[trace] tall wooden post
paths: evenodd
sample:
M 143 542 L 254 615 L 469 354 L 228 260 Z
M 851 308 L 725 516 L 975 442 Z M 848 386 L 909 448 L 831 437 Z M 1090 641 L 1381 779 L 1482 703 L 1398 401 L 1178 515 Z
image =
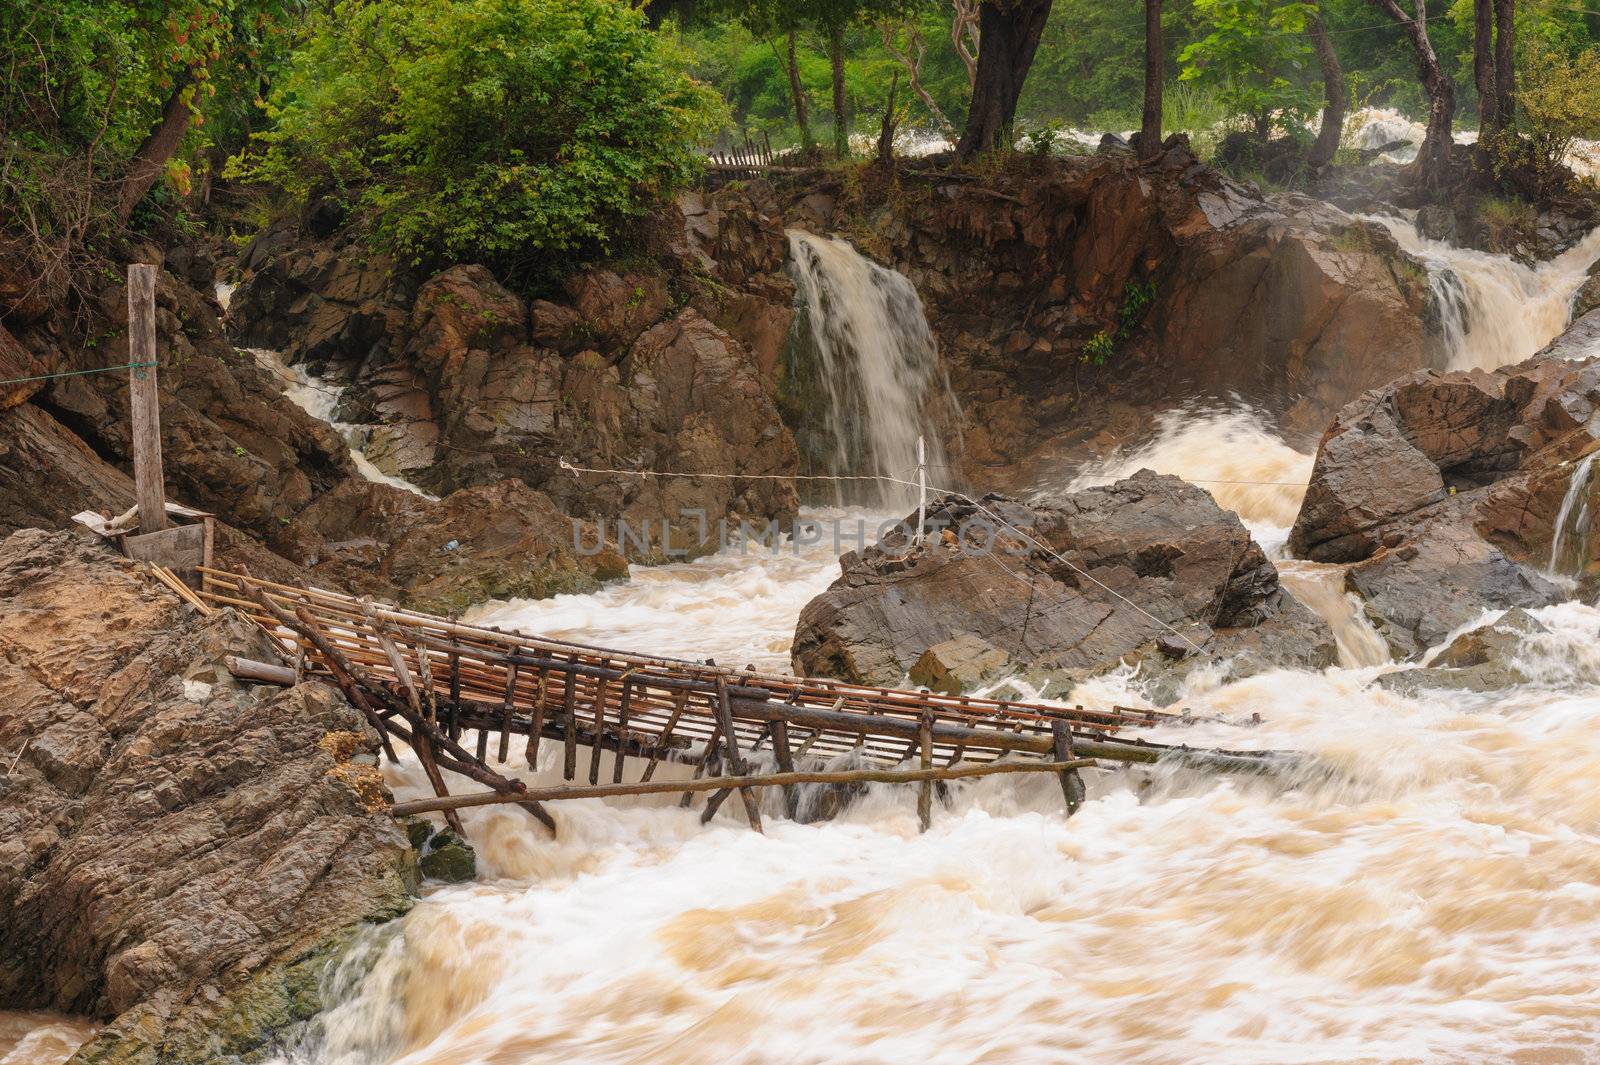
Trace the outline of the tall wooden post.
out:
M 155 290 L 157 266 L 133 263 L 128 269 L 128 332 L 130 372 L 130 405 L 132 428 L 132 449 L 140 534 L 161 531 L 167 527 L 164 504 L 164 485 L 160 433 L 159 398 L 157 384 L 155 310 Z

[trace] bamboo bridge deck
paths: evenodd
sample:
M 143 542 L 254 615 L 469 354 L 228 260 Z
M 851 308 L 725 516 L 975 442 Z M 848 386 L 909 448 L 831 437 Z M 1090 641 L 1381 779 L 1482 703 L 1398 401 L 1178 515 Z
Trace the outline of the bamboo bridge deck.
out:
M 1271 752 L 1222 751 L 1153 742 L 1131 734 L 1182 720 L 1178 715 L 1124 708 L 1096 709 L 866 686 L 630 652 L 475 625 L 325 591 L 281 585 L 240 573 L 202 567 L 198 592 L 160 569 L 156 575 L 203 611 L 233 607 L 262 627 L 293 667 L 243 662 L 241 675 L 288 684 L 307 674 L 332 679 L 369 718 L 393 758 L 391 736 L 413 747 L 438 796 L 395 805 L 396 814 L 439 810 L 458 825 L 455 809 L 496 802 L 518 802 L 554 829 L 542 800 L 604 795 L 682 792 L 685 806 L 696 792 L 712 791 L 704 820 L 736 789 L 754 828 L 761 825 L 753 788 L 781 785 L 789 817 L 798 816 L 795 785 L 806 781 L 852 785 L 878 780 L 920 783 L 919 812 L 927 826 L 934 782 L 1004 772 L 1056 772 L 1070 813 L 1083 796 L 1078 770 L 1101 760 L 1129 763 L 1176 761 L 1205 769 L 1251 773 L 1274 772 L 1292 757 Z M 533 768 L 545 743 L 559 746 L 567 788 L 532 788 L 493 769 L 518 755 Z M 441 767 L 488 785 L 490 792 L 452 796 L 445 790 Z M 662 762 L 693 766 L 693 780 L 652 780 Z M 579 748 L 589 748 L 586 788 L 578 779 Z M 763 751 L 767 772 L 753 772 L 746 758 Z M 602 751 L 612 752 L 608 781 L 601 781 Z

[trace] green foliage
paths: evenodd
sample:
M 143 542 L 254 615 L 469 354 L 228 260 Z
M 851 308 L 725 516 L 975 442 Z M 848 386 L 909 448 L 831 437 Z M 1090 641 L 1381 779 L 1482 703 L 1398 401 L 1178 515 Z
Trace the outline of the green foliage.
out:
M 1102 330 L 1092 336 L 1084 345 L 1080 354 L 1080 361 L 1097 367 L 1105 365 L 1114 353 L 1115 343 L 1111 334 Z
M 1547 191 L 1574 140 L 1600 138 L 1600 51 L 1592 47 L 1572 55 L 1538 41 L 1529 46 L 1521 66 L 1517 118 L 1519 138 L 1506 137 L 1496 147 L 1504 163 L 1527 162 L 1541 191 Z
M 1178 58 L 1183 67 L 1180 79 L 1217 88 L 1230 111 L 1250 117 L 1259 132 L 1266 135 L 1274 124 L 1285 132 L 1303 131 L 1305 121 L 1315 114 L 1319 103 L 1316 91 L 1302 78 L 1313 51 L 1306 35 L 1307 18 L 1315 11 L 1313 4 L 1272 0 L 1195 0 L 1195 10 L 1203 17 L 1207 34 L 1183 48 Z
M 684 58 L 669 38 L 648 30 L 641 11 L 619 0 L 344 0 L 316 24 L 310 39 L 272 95 L 273 130 L 256 137 L 265 151 L 235 161 L 234 172 L 274 183 L 297 196 L 334 195 L 352 209 L 379 246 L 420 267 L 465 260 L 484 262 L 510 278 L 528 278 L 555 253 L 609 248 L 627 223 L 694 178 L 703 161 L 698 146 L 727 120 L 716 93 L 686 76 Z
M 1148 280 L 1142 283 L 1130 280 L 1125 284 L 1124 299 L 1118 310 L 1118 322 L 1117 339 L 1122 342 L 1130 338 L 1133 331 L 1144 319 L 1154 302 L 1156 291 L 1155 280 Z

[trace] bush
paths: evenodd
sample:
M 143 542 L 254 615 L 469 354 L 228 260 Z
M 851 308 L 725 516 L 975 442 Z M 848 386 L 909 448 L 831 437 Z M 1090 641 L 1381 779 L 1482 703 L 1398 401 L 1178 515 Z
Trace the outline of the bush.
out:
M 1573 56 L 1549 47 L 1532 47 L 1519 64 L 1518 124 L 1526 138 L 1504 138 L 1498 149 L 1497 165 L 1503 168 L 1525 165 L 1532 169 L 1536 180 L 1535 193 L 1547 193 L 1564 174 L 1561 168 L 1574 140 L 1600 138 L 1600 50 L 1586 49 Z
M 727 117 L 719 96 L 683 73 L 685 59 L 668 40 L 648 30 L 641 11 L 620 0 L 343 0 L 316 27 L 268 107 L 276 128 L 258 137 L 264 152 L 234 162 L 233 173 L 267 180 L 298 196 L 334 195 L 382 248 L 422 268 L 463 261 L 483 262 L 510 279 L 527 278 L 558 253 L 607 249 L 626 223 L 693 178 L 703 162 L 698 147 Z

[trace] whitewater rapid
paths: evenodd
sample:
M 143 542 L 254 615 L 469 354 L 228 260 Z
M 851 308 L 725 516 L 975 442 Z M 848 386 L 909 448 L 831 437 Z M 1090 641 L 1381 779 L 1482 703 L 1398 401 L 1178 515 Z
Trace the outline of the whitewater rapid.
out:
M 1053 782 L 984 781 L 962 790 L 920 835 L 909 790 L 879 788 L 833 823 L 803 826 L 772 817 L 759 837 L 730 812 L 705 827 L 670 799 L 557 803 L 557 843 L 517 810 L 467 810 L 467 829 L 479 848 L 480 882 L 432 890 L 403 922 L 371 933 L 360 958 L 328 983 L 345 998 L 289 1062 L 448 1065 L 561 1061 L 601 1063 L 1206 1062 L 1582 1061 L 1591 1057 L 1600 1005 L 1592 968 L 1600 952 L 1600 795 L 1588 783 L 1600 768 L 1600 611 L 1569 603 L 1534 613 L 1552 632 L 1527 641 L 1521 663 L 1538 682 L 1490 697 L 1445 693 L 1406 698 L 1371 685 L 1381 666 L 1278 672 L 1224 685 L 1202 671 L 1182 694 L 1183 706 L 1233 719 L 1262 715 L 1259 729 L 1199 726 L 1194 741 L 1307 750 L 1332 774 L 1291 787 L 1223 778 L 1169 777 L 1143 791 L 1115 786 L 1066 821 Z M 803 594 L 836 571 L 824 551 L 782 563 L 712 560 L 643 573 L 597 597 L 499 606 L 481 616 L 502 623 L 566 623 L 601 643 L 682 649 L 734 625 L 727 661 L 779 657 Z M 1097 680 L 1093 693 L 1143 705 L 1136 676 Z M 389 775 L 398 795 L 423 794 L 426 783 L 410 763 Z M 1276 502 L 1242 514 L 1253 523 L 1277 520 Z

